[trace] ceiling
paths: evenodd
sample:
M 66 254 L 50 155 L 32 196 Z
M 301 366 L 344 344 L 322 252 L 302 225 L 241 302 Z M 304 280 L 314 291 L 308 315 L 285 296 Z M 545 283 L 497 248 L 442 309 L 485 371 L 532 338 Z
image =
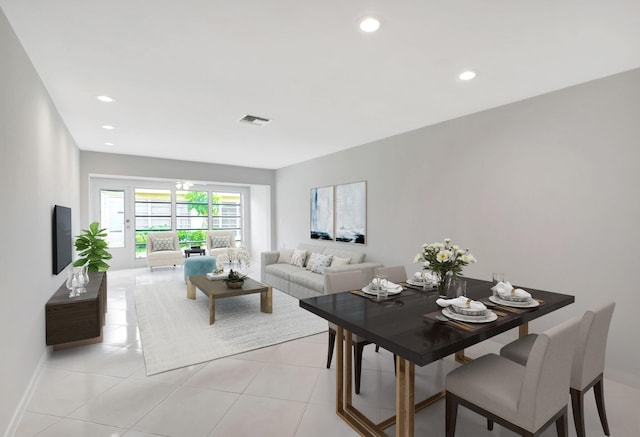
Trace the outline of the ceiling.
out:
M 329 0 L 312 2 L 299 0 L 171 0 L 0 0 L 0 5 L 22 43 L 80 149 L 107 152 L 275 169 L 439 122 L 635 68 L 640 67 L 640 0 L 400 0 Z M 358 29 L 358 21 L 371 14 L 382 22 L 379 31 L 368 35 Z M 246 113 L 273 120 L 262 127 L 237 122 Z M 465 83 L 457 75 L 468 68 L 477 72 L 477 78 Z M 115 98 L 113 103 L 101 103 L 94 97 L 105 94 Z M 116 127 L 111 132 L 100 127 L 106 124 Z

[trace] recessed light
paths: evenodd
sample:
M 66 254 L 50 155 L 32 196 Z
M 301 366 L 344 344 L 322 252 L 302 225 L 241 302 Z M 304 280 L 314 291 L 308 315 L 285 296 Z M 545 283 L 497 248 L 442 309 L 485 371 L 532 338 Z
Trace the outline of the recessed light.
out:
M 370 33 L 374 32 L 378 30 L 380 26 L 380 21 L 375 18 L 371 17 L 367 17 L 362 20 L 361 21 L 359 25 L 360 29 L 364 32 Z
M 114 102 L 114 99 L 108 96 L 104 95 L 100 95 L 95 97 L 101 102 L 105 102 L 109 103 Z
M 116 128 L 115 127 L 110 125 L 102 125 L 101 127 L 104 129 L 108 130 L 112 130 Z
M 107 146 L 114 146 L 114 143 L 110 142 L 105 142 L 104 145 Z
M 459 79 L 465 81 L 471 80 L 472 79 L 476 77 L 476 73 L 473 71 L 468 70 L 463 72 L 459 75 Z

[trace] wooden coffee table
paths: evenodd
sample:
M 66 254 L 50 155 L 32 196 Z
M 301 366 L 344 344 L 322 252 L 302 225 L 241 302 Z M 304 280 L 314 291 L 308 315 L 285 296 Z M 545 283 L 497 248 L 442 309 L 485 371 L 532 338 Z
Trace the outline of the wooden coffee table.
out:
M 242 288 L 238 289 L 228 289 L 224 280 L 211 280 L 207 279 L 206 275 L 191 275 L 187 277 L 187 298 L 192 299 L 196 299 L 196 287 L 208 297 L 210 314 L 209 321 L 212 325 L 215 321 L 215 300 L 217 299 L 243 295 L 260 293 L 260 300 L 261 312 L 268 313 L 272 313 L 272 287 L 261 283 L 250 278 L 246 278 Z

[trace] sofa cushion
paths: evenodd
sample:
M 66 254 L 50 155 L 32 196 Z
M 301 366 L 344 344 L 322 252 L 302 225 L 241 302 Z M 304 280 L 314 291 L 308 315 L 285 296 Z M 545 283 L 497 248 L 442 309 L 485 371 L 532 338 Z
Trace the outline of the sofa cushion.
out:
M 303 249 L 295 249 L 292 255 L 291 259 L 290 264 L 299 267 L 304 267 L 306 260 L 307 255 L 307 251 Z
M 331 255 L 325 255 L 321 254 L 316 257 L 314 264 L 311 267 L 311 272 L 316 273 L 323 274 L 326 268 L 330 266 L 332 262 L 333 256 Z
M 324 253 L 342 258 L 351 258 L 351 264 L 358 264 L 364 262 L 366 257 L 366 253 L 362 252 L 352 251 L 343 250 L 331 247 L 327 247 Z
M 317 252 L 313 252 L 308 256 L 305 266 L 306 264 L 306 270 L 307 270 L 311 271 L 313 266 L 316 262 L 316 259 L 320 256 L 322 256 L 322 253 Z
M 159 251 L 171 251 L 176 250 L 174 247 L 174 238 L 159 238 L 151 237 L 152 247 L 152 252 Z
M 298 270 L 297 272 L 291 273 L 290 278 L 291 283 L 300 285 L 318 292 L 324 294 L 324 276 L 304 270 Z
M 288 281 L 292 273 L 300 272 L 302 268 L 287 264 L 271 264 L 265 267 L 265 271 L 266 273 L 283 279 Z
M 225 235 L 221 236 L 212 236 L 212 247 L 215 248 L 230 248 L 231 246 L 231 240 L 229 235 Z
M 351 263 L 351 258 L 346 258 L 335 256 L 333 256 L 331 266 L 346 265 Z
M 277 262 L 278 263 L 284 263 L 289 264 L 291 260 L 291 258 L 293 254 L 293 249 L 281 249 L 279 252 L 279 256 Z

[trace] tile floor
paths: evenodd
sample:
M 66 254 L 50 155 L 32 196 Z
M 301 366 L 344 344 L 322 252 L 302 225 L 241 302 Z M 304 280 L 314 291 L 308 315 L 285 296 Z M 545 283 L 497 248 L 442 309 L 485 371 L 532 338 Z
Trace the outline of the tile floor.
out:
M 124 436 L 129 437 L 162 436 L 186 437 L 190 436 L 215 437 L 255 436 L 266 437 L 343 437 L 358 435 L 336 416 L 334 409 L 335 365 L 326 370 L 326 333 L 150 377 L 146 377 L 133 297 L 133 287 L 137 284 L 174 280 L 182 277 L 182 269 L 157 269 L 151 273 L 146 269 L 109 271 L 108 311 L 103 343 L 53 352 L 46 363 L 16 432 L 15 437 L 45 436 Z M 382 350 L 375 354 L 373 346 L 367 346 L 364 357 L 361 394 L 355 396 L 356 406 L 371 418 L 381 420 L 393 414 L 395 393 L 392 354 Z M 611 434 L 617 437 L 632 437 L 640 435 L 640 419 L 637 410 L 640 400 L 640 391 L 607 379 L 604 386 Z M 451 357 L 416 370 L 416 399 L 421 399 L 442 388 L 445 374 L 456 366 Z M 462 408 L 459 412 L 457 436 L 497 437 L 516 435 L 497 425 L 493 432 L 487 432 L 484 419 Z M 442 401 L 416 415 L 416 436 L 444 436 L 444 402 Z M 587 435 L 603 436 L 592 395 L 586 401 Z M 467 352 L 470 356 L 498 351 L 500 344 L 488 340 Z M 544 433 L 545 437 L 557 435 L 553 426 Z M 575 430 L 571 427 L 569 436 L 575 436 Z

